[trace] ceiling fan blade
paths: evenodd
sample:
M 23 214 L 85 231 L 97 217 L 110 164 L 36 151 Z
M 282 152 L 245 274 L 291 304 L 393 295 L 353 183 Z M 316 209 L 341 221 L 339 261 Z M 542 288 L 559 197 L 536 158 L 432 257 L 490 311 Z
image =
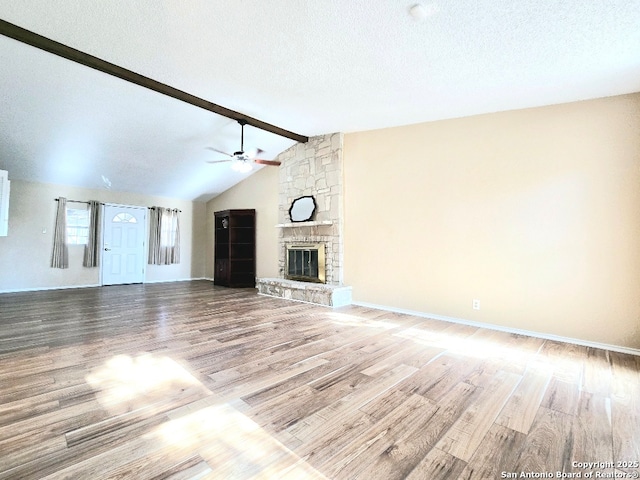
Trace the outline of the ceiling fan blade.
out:
M 206 163 L 212 164 L 221 163 L 230 162 L 234 160 L 232 159 L 226 159 L 224 160 L 220 160 L 206 161 Z
M 253 159 L 254 163 L 266 165 L 276 166 L 280 166 L 281 164 L 281 162 L 279 161 L 271 160 Z
M 248 158 L 253 159 L 257 156 L 264 152 L 265 151 L 259 148 L 253 148 L 255 149 L 251 149 L 244 153 L 246 154 Z
M 229 157 L 233 157 L 234 156 L 228 153 L 217 149 L 212 147 L 205 147 L 205 149 L 210 150 L 215 152 L 220 153 Z

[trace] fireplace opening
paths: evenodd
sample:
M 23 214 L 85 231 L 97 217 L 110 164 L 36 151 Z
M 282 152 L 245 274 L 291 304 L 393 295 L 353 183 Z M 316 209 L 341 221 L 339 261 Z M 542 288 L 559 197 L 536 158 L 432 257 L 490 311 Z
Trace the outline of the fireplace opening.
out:
M 324 244 L 293 244 L 286 246 L 286 271 L 285 278 L 292 280 L 325 283 L 325 248 Z

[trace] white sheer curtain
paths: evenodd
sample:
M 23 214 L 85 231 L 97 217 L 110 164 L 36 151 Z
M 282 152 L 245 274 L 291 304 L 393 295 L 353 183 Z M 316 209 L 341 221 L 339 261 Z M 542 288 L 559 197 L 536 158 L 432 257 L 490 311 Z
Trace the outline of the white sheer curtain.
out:
M 67 199 L 64 197 L 59 197 L 58 202 L 55 226 L 54 231 L 54 237 L 51 261 L 51 267 L 64 269 L 68 268 L 68 249 L 66 241 L 66 211 Z
M 164 238 L 166 238 L 166 249 L 167 247 L 166 256 L 167 254 L 166 264 L 180 264 L 180 226 L 179 215 L 180 211 L 177 209 L 167 210 L 166 213 L 163 217 L 163 230 L 167 233 L 164 233 Z
M 89 207 L 89 230 L 88 241 L 85 247 L 84 251 L 83 266 L 88 267 L 98 267 L 100 253 L 99 249 L 100 221 L 100 203 L 94 200 L 88 201 Z
M 180 231 L 179 210 L 160 207 L 152 207 L 150 217 L 150 227 L 149 250 L 148 263 L 158 265 L 167 265 L 180 263 Z

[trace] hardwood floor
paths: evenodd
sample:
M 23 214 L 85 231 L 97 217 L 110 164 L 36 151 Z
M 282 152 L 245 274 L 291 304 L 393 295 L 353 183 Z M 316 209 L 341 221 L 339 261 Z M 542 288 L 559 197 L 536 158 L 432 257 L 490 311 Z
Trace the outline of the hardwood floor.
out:
M 0 479 L 202 479 L 266 478 L 271 479 L 473 479 L 518 478 L 519 472 L 614 473 L 615 462 L 640 462 L 640 357 L 353 306 L 337 310 L 257 296 L 254 290 L 228 289 L 199 281 L 0 295 Z M 595 467 L 574 466 L 573 462 L 612 462 Z M 618 471 L 632 476 L 640 472 L 633 464 Z

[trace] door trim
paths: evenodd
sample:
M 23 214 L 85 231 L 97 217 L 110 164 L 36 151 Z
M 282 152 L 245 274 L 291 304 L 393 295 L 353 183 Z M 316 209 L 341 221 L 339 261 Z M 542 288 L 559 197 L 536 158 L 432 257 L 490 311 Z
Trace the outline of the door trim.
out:
M 146 211 L 142 246 L 142 284 L 146 283 L 146 268 L 148 253 L 147 248 L 148 250 L 148 207 L 139 205 L 131 205 L 108 202 L 104 202 L 101 207 L 102 209 L 102 219 L 100 245 L 100 286 L 104 286 L 104 267 L 103 254 L 105 246 L 104 243 L 104 234 L 106 227 L 106 216 L 105 212 L 107 206 L 119 208 L 124 208 L 143 209 Z

